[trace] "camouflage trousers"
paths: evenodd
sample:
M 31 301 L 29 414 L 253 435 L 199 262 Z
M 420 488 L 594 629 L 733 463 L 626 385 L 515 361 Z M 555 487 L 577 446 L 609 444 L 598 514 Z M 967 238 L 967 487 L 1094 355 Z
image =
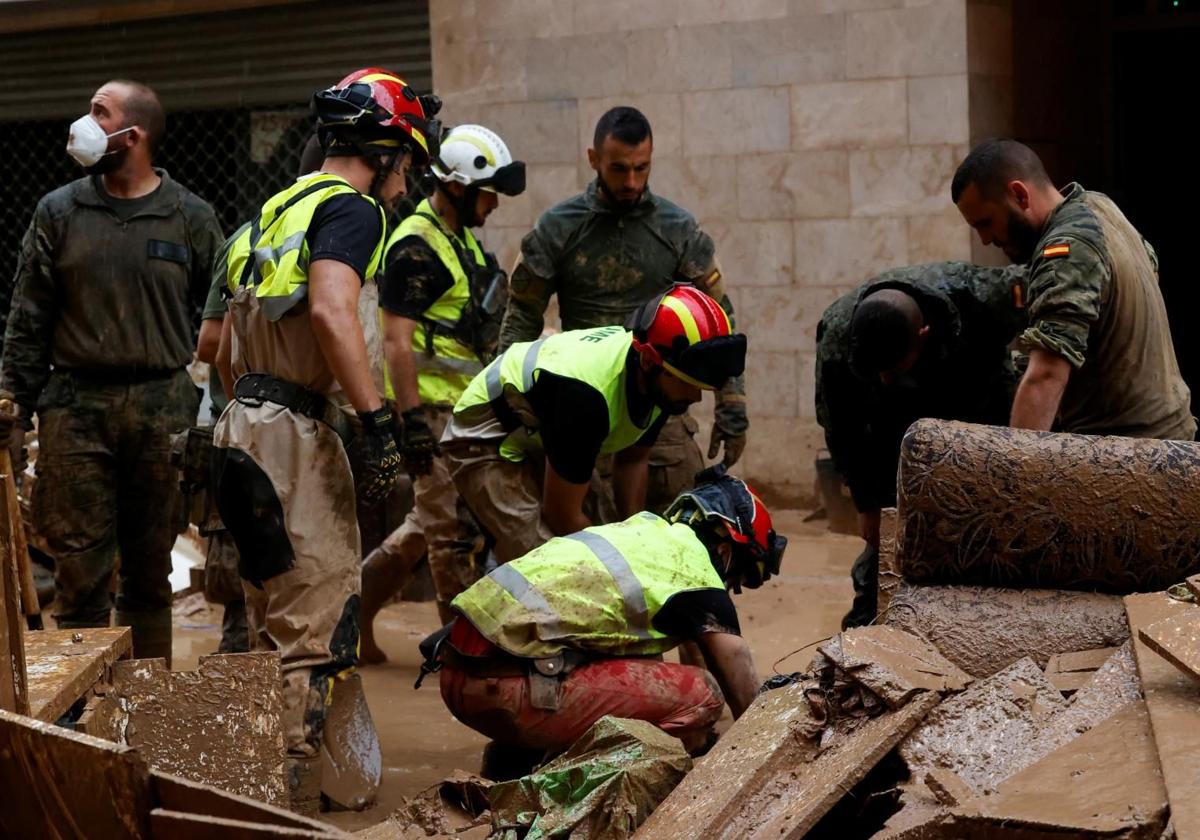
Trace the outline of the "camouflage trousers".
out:
M 246 604 L 251 650 L 277 650 L 281 656 L 284 737 L 289 756 L 316 757 L 321 746 L 334 678 L 356 665 L 359 638 L 360 568 L 360 538 L 355 512 L 355 489 L 349 460 L 341 439 L 329 426 L 269 402 L 256 406 L 233 401 L 223 413 L 213 432 L 220 516 L 236 541 Z
M 110 585 L 116 558 L 120 557 L 116 597 L 116 609 L 127 614 L 159 613 L 171 607 L 171 549 L 183 523 L 177 470 L 169 463 L 170 436 L 195 423 L 201 395 L 184 369 L 157 379 L 133 383 L 117 383 L 61 371 L 53 372 L 37 404 L 40 452 L 36 464 L 37 480 L 31 501 L 33 525 L 56 561 L 55 617 L 60 627 L 108 626 L 112 604 Z

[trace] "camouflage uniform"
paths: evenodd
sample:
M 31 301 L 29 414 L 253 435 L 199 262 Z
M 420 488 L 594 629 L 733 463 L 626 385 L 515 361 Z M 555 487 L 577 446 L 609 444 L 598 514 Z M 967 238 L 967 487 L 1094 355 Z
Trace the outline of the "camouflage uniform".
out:
M 212 208 L 156 169 L 163 181 L 154 193 L 139 199 L 115 200 L 103 193 L 99 178 L 85 177 L 52 192 L 40 200 L 22 246 L 2 363 L 4 387 L 13 392 L 23 418 L 38 414 L 40 451 L 32 506 L 34 523 L 56 560 L 56 616 L 60 627 L 108 626 L 111 606 L 109 584 L 118 551 L 121 558 L 116 604 L 118 622 L 134 628 L 134 656 L 170 656 L 170 551 L 182 520 L 177 475 L 169 462 L 170 436 L 195 422 L 200 395 L 184 367 L 192 360 L 199 314 L 209 286 L 213 256 L 222 239 Z
M 1157 256 L 1149 245 L 1108 197 L 1072 183 L 1063 190 L 1064 199 L 1047 221 L 1029 268 L 1029 328 L 1019 337 L 1022 350 L 1040 348 L 1069 361 L 1073 369 L 1060 404 L 1055 428 L 1069 432 L 1183 440 L 1192 440 L 1197 426 L 1190 410 L 1190 392 L 1179 371 L 1164 303 L 1158 284 Z
M 831 456 L 846 481 L 858 511 L 870 513 L 895 504 L 900 441 L 909 425 L 918 418 L 929 417 L 1006 425 L 1017 378 L 1008 346 L 1027 322 L 1022 307 L 1024 268 L 992 268 L 950 262 L 891 269 L 837 300 L 824 313 L 817 330 L 816 410 Z M 894 385 L 886 386 L 877 378 L 869 381 L 858 378 L 850 368 L 850 324 L 857 305 L 868 293 L 883 288 L 900 289 L 918 301 L 930 334 L 916 367 Z M 848 623 L 865 623 L 874 617 L 879 550 L 868 545 L 851 571 L 857 597 Z
M 557 294 L 563 330 L 574 330 L 623 323 L 644 302 L 659 295 L 676 282 L 688 282 L 717 299 L 733 321 L 733 307 L 725 291 L 712 240 L 686 210 L 646 190 L 641 201 L 630 210 L 615 210 L 601 199 L 595 181 L 582 193 L 547 210 L 522 242 L 521 253 L 510 280 L 510 297 L 501 332 L 500 351 L 515 343 L 537 339 L 544 327 L 544 313 L 552 295 Z M 682 489 L 689 486 L 704 463 L 693 437 L 698 426 L 689 414 L 670 420 L 662 430 L 651 456 L 646 508 L 661 513 Z M 717 426 L 730 435 L 745 435 L 747 428 L 743 379 L 738 376 L 719 393 L 714 419 Z M 601 501 L 600 510 L 616 509 Z

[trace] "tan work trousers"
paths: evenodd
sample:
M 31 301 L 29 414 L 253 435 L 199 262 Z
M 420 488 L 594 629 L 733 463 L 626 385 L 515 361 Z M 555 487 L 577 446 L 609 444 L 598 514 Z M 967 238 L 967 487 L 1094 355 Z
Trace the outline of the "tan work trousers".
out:
M 426 552 L 438 602 L 446 604 L 476 581 L 480 576 L 475 564 L 473 548 L 474 535 L 464 528 L 459 512 L 459 495 L 443 457 L 433 459 L 431 474 L 416 477 L 413 486 L 414 504 L 403 523 L 383 541 L 381 548 L 389 555 L 404 558 L 403 568 L 412 569 Z M 451 416 L 451 407 L 433 407 L 426 410 L 434 434 L 440 438 Z
M 357 662 L 360 585 L 360 538 L 355 513 L 355 489 L 349 461 L 339 436 L 327 425 L 271 403 L 250 407 L 234 400 L 215 426 L 214 446 L 244 452 L 254 463 L 231 473 L 227 465 L 220 480 L 222 516 L 243 555 L 243 572 L 263 579 L 243 581 L 252 650 L 278 650 L 282 660 L 285 745 L 290 755 L 313 756 L 320 749 L 332 678 Z M 282 522 L 271 514 L 270 490 L 242 491 L 237 484 L 253 484 L 260 473 L 266 477 L 282 512 Z M 285 535 L 265 533 L 281 526 Z M 247 546 L 257 546 L 254 557 L 247 554 Z

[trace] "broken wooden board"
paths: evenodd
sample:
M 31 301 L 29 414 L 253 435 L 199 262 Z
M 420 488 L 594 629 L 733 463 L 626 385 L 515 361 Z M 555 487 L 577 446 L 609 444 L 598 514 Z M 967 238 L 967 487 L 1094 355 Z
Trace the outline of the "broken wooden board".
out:
M 1200 603 L 1200 575 L 1194 575 L 1185 579 L 1185 586 Z
M 0 790 L 4 790 L 4 806 L 0 808 L 0 837 L 99 837 L 150 838 L 150 808 L 149 771 L 143 759 L 132 749 L 69 731 L 32 718 L 0 711 Z
M 114 666 L 112 692 L 121 712 L 116 724 L 120 742 L 137 748 L 154 768 L 271 804 L 285 805 L 288 800 L 284 766 L 285 751 L 281 720 L 282 706 L 279 656 L 274 653 L 218 654 L 200 658 L 196 671 L 169 671 L 163 659 L 123 661 Z
M 164 809 L 154 809 L 150 815 L 151 825 L 155 837 L 173 840 L 210 840 L 216 836 L 227 840 L 271 840 L 275 838 L 306 838 L 310 840 L 324 840 L 349 836 L 332 829 L 318 829 L 268 825 L 211 816 L 177 812 Z
M 1134 652 L 1170 805 L 1172 823 L 1178 838 L 1200 837 L 1200 798 L 1195 794 L 1200 787 L 1200 684 L 1183 674 L 1148 647 L 1139 637 L 1138 630 L 1198 608 L 1194 605 L 1170 598 L 1162 593 L 1127 595 L 1124 600 L 1130 626 L 1134 632 Z
M 724 824 L 739 808 L 743 791 L 750 791 L 769 775 L 772 767 L 791 767 L 814 760 L 819 748 L 817 738 L 823 725 L 814 718 L 805 695 L 806 683 L 793 683 L 761 695 L 721 738 L 708 754 L 697 761 L 693 769 L 642 825 L 634 836 L 640 840 L 678 840 L 683 837 L 710 837 L 709 828 Z
M 28 713 L 29 708 L 26 678 L 26 666 L 23 639 L 25 628 L 20 603 L 20 592 L 14 548 L 11 542 L 0 543 L 0 644 L 0 708 L 20 714 Z
M 952 810 L 951 825 L 963 829 L 957 836 L 1001 836 L 1001 827 L 1028 837 L 1039 830 L 1047 835 L 1082 837 L 1159 837 L 1167 819 L 1167 797 L 1144 702 L 1137 700 L 1066 745 L 1002 783 L 995 793 L 968 801 Z M 1181 839 L 1192 835 L 1176 830 Z
M 112 667 L 120 659 L 129 657 L 132 652 L 132 633 L 128 627 L 88 628 L 73 630 L 46 630 L 26 633 L 25 652 L 27 665 L 31 716 L 49 722 L 56 721 L 97 684 L 109 681 Z
M 176 776 L 152 770 L 149 776 L 155 807 L 174 812 L 202 815 L 248 823 L 314 831 L 326 831 L 332 836 L 341 836 L 336 830 L 321 822 L 263 802 L 234 794 Z
M 1097 670 L 1117 651 L 1118 647 L 1104 647 L 1090 650 L 1062 653 L 1051 656 L 1045 668 L 1045 675 L 1055 687 L 1064 693 L 1073 692 L 1083 687 Z
M 951 692 L 963 690 L 974 679 L 942 656 L 929 642 L 902 630 L 884 625 L 851 628 L 817 647 L 846 677 L 874 693 L 893 710 L 903 707 L 913 696 L 922 691 Z
M 1139 640 L 1191 678 L 1200 680 L 1200 607 L 1192 606 L 1191 610 L 1183 610 L 1148 627 L 1139 628 L 1138 634 Z

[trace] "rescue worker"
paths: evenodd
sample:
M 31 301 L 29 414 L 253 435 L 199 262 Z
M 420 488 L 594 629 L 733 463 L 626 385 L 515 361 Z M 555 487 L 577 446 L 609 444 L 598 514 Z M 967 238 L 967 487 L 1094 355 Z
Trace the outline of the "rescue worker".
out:
M 1165 306 L 1158 284 L 1157 254 L 1108 197 L 1074 184 L 1056 190 L 1037 154 L 1019 142 L 1001 139 L 985 141 L 973 150 L 957 169 L 951 187 L 952 200 L 983 243 L 999 246 L 1013 263 L 1028 264 L 1028 324 L 1017 344 L 1029 354 L 1029 365 L 1017 388 L 1009 424 L 1021 428 L 1192 441 L 1197 427 L 1190 410 L 1190 392 L 1178 369 Z
M 826 445 L 850 492 L 858 512 L 860 531 L 866 545 L 853 566 L 854 604 L 842 621 L 843 629 L 868 624 L 876 617 L 880 510 L 896 505 L 896 480 L 902 436 L 914 420 L 927 417 L 997 425 L 1006 424 L 1017 377 L 1008 346 L 1025 326 L 1023 267 L 995 268 L 956 262 L 942 262 L 887 270 L 835 301 L 824 313 L 817 329 L 815 384 L 816 417 L 825 431 Z
M 21 248 L 2 364 L 3 387 L 16 407 L 15 449 L 19 455 L 24 435 L 37 414 L 40 449 L 31 504 L 33 525 L 56 560 L 55 617 L 60 628 L 108 627 L 113 603 L 109 587 L 118 553 L 120 557 L 116 597 L 116 624 L 132 628 L 134 656 L 171 658 L 171 553 L 183 513 L 176 472 L 169 460 L 171 436 L 196 422 L 200 396 L 188 373 L 213 257 L 223 238 L 212 208 L 151 163 L 165 132 L 165 113 L 154 91 L 138 82 L 116 79 L 101 86 L 92 97 L 89 113 L 72 123 L 66 150 L 84 169 L 85 176 L 47 194 L 38 203 Z
M 256 220 L 230 249 L 227 276 L 229 318 L 218 350 L 218 367 L 229 353 L 235 394 L 214 429 L 219 510 L 238 547 L 253 649 L 278 650 L 283 670 L 283 722 L 292 805 L 301 812 L 315 812 L 320 797 L 321 744 L 333 678 L 355 666 L 358 640 L 360 539 L 355 514 L 356 493 L 370 502 L 384 498 L 400 475 L 401 461 L 395 444 L 392 413 L 378 392 L 369 364 L 358 305 L 361 286 L 376 274 L 383 254 L 384 207 L 404 196 L 406 171 L 427 161 L 431 104 L 390 71 L 368 67 L 313 96 L 313 109 L 326 157 L 321 168 L 268 199 Z M 362 452 L 356 488 L 345 446 L 350 440 Z
M 737 720 L 755 698 L 758 684 L 750 650 L 741 634 L 738 617 L 728 589 L 756 588 L 778 572 L 787 539 L 775 533 L 768 510 L 749 487 L 717 465 L 696 476 L 696 486 L 684 492 L 661 516 L 644 511 L 616 524 L 592 527 L 548 542 L 515 561 L 495 569 L 454 600 L 455 619 L 438 635 L 444 640 L 427 657 L 441 662 L 441 695 L 455 718 L 507 748 L 558 752 L 573 743 L 604 715 L 644 720 L 681 739 L 690 752 L 703 750 L 726 701 Z M 663 661 L 660 656 L 685 640 L 697 641 L 709 669 Z
M 387 657 L 374 641 L 372 626 L 376 613 L 403 587 L 426 550 L 443 622 L 449 620 L 449 602 L 475 580 L 471 537 L 460 526 L 458 493 L 436 446 L 455 404 L 473 377 L 494 357 L 506 277 L 491 254 L 484 253 L 473 233 L 499 205 L 499 195 L 516 196 L 525 190 L 525 170 L 498 135 L 481 125 L 461 125 L 443 137 L 431 167 L 433 191 L 389 236 L 379 285 L 379 304 L 383 312 L 383 338 L 395 408 L 403 421 L 399 442 L 401 457 L 414 480 L 415 504 L 402 525 L 368 556 L 363 566 L 362 661 L 383 662 Z
M 689 285 L 679 283 L 646 304 L 631 318 L 632 332 L 617 325 L 570 331 L 511 346 L 472 380 L 457 403 L 440 445 L 455 485 L 477 521 L 495 541 L 494 552 L 502 564 L 523 555 L 555 535 L 569 534 L 592 525 L 583 508 L 598 456 L 613 454 L 613 487 L 618 515 L 624 518 L 644 509 L 650 451 L 667 419 L 682 414 L 701 397 L 702 390 L 716 390 L 744 371 L 746 336 L 734 334 L 727 314 L 711 297 Z
M 544 326 L 544 314 L 551 297 L 557 295 L 563 330 L 574 330 L 621 324 L 645 301 L 661 294 L 675 283 L 686 282 L 715 298 L 733 322 L 733 307 L 726 293 L 713 242 L 689 212 L 650 191 L 648 184 L 653 146 L 651 124 L 639 110 L 623 106 L 610 109 L 598 121 L 587 160 L 597 176 L 584 192 L 555 206 L 542 215 L 531 232 L 524 237 L 510 283 L 510 296 L 500 338 L 500 349 L 539 338 Z M 687 486 L 704 463 L 693 437 L 699 427 L 687 412 L 670 419 L 658 437 L 651 455 L 646 508 L 660 512 Z M 716 458 L 724 445 L 723 462 L 732 467 L 745 448 L 748 425 L 742 377 L 734 376 L 718 391 L 708 458 Z
M 202 536 L 207 538 L 206 559 L 204 571 L 204 593 L 207 600 L 223 607 L 222 633 L 218 653 L 244 652 L 249 649 L 245 602 L 238 566 L 237 549 L 218 512 L 210 469 L 205 469 L 206 480 L 203 494 L 205 504 L 201 519 L 196 523 Z M 196 350 L 196 359 L 209 365 L 208 391 L 212 413 L 211 422 L 197 432 L 207 436 L 207 450 L 203 456 L 206 462 L 211 461 L 211 428 L 223 411 L 233 393 L 233 381 L 224 382 L 215 363 L 226 311 L 225 289 L 229 250 L 253 223 L 247 221 L 225 240 L 215 257 L 210 288 L 204 307 Z M 298 177 L 317 171 L 324 161 L 324 152 L 315 133 L 309 138 L 300 155 Z

